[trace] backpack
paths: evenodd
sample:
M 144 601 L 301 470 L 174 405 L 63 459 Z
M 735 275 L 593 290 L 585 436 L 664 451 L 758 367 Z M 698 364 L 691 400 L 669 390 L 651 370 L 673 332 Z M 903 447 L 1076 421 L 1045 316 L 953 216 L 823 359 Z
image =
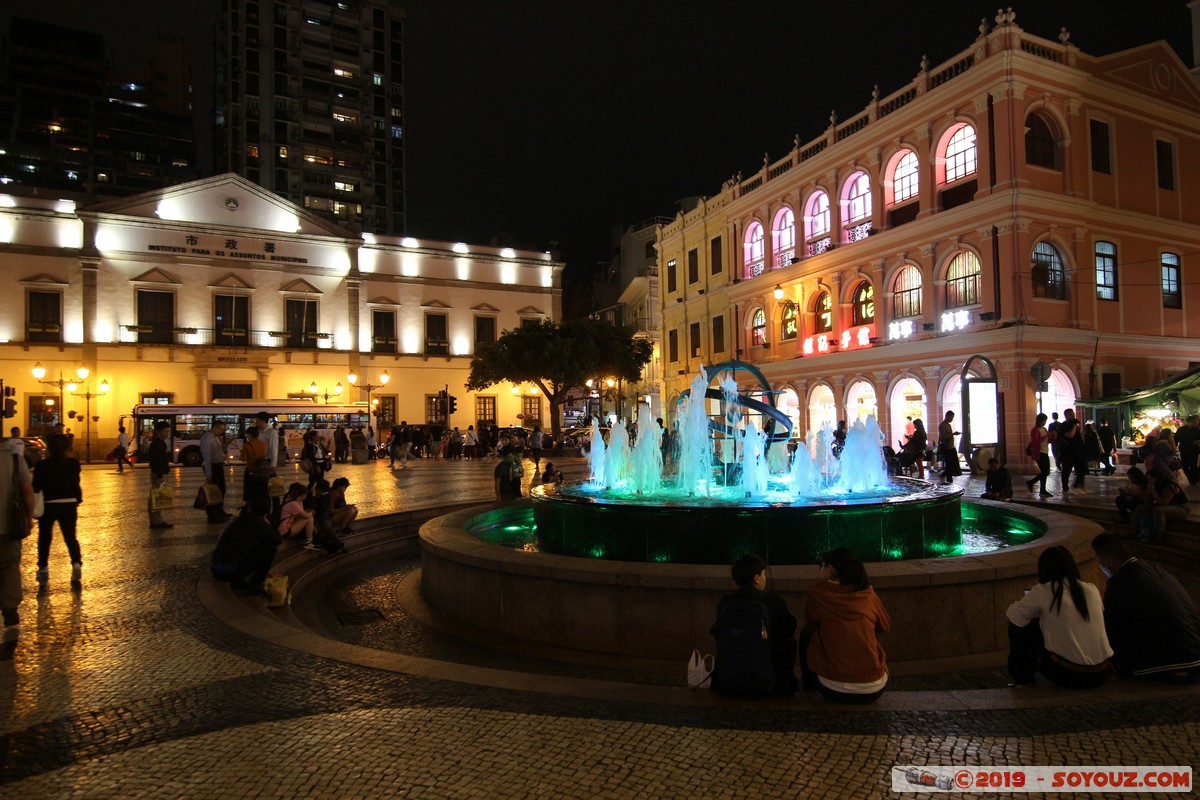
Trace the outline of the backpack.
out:
M 711 684 L 713 690 L 720 693 L 745 696 L 769 694 L 774 687 L 775 679 L 771 656 L 768 609 L 758 598 L 740 597 L 726 603 L 720 612 L 716 626 L 717 651 Z

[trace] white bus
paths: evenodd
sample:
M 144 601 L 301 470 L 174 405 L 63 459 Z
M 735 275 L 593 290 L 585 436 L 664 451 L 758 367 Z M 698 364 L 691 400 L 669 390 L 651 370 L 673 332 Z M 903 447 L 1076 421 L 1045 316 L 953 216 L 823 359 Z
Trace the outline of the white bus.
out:
M 370 423 L 369 408 L 366 403 L 350 404 L 321 404 L 308 400 L 216 400 L 209 404 L 148 404 L 135 406 L 132 413 L 133 424 L 128 432 L 134 441 L 139 460 L 145 460 L 155 424 L 162 420 L 170 423 L 172 432 L 170 443 L 174 461 L 187 466 L 199 466 L 202 460 L 199 448 L 199 438 L 218 420 L 226 423 L 226 457 L 228 461 L 240 460 L 241 441 L 246 428 L 254 423 L 255 416 L 264 410 L 272 417 L 272 430 L 276 424 L 282 429 L 289 459 L 297 457 L 302 449 L 304 432 L 315 429 L 328 450 L 332 453 L 334 431 L 340 424 L 349 433 L 352 428 L 359 427 L 365 431 Z

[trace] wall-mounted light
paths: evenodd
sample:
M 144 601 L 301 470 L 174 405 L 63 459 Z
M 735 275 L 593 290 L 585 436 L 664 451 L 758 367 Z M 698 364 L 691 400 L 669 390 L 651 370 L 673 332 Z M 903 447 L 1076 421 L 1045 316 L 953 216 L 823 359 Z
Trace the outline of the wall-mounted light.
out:
M 778 302 L 784 298 L 785 292 L 781 285 L 777 284 L 774 288 L 773 293 L 775 298 Z

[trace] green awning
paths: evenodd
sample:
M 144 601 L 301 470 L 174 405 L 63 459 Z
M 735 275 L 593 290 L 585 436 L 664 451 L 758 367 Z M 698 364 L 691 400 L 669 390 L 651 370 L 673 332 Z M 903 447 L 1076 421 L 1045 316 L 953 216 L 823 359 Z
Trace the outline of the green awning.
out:
M 1166 379 L 1156 384 L 1107 397 L 1076 401 L 1077 405 L 1085 407 L 1132 405 L 1142 406 L 1160 404 L 1166 401 L 1176 401 L 1180 412 L 1195 413 L 1200 407 L 1200 366 Z

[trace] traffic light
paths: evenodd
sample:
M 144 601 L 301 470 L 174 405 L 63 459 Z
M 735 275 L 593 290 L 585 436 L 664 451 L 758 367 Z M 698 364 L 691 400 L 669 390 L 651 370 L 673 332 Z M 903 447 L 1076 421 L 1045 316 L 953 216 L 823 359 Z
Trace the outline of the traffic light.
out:
M 16 393 L 14 388 L 10 386 L 5 386 L 3 391 L 4 397 L 4 407 L 3 414 L 4 418 L 12 418 L 16 416 L 17 402 L 15 398 Z
M 451 415 L 455 413 L 457 409 L 457 398 L 454 396 L 448 396 L 448 412 L 447 416 Z

